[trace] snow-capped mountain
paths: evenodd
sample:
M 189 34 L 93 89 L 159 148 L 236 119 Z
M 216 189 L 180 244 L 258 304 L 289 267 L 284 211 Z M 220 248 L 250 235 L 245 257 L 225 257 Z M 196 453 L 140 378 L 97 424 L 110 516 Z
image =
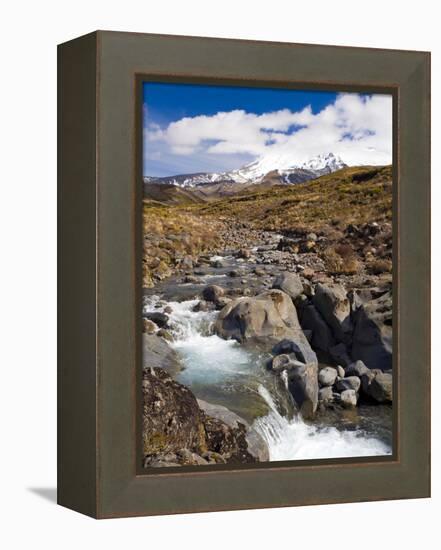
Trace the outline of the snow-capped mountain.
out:
M 217 183 L 240 184 L 253 184 L 261 182 L 269 173 L 280 175 L 280 183 L 297 183 L 315 178 L 321 175 L 331 173 L 347 166 L 341 158 L 331 153 L 318 155 L 302 163 L 293 161 L 292 155 L 286 154 L 268 155 L 232 171 L 221 173 L 198 173 L 156 178 L 148 177 L 143 178 L 145 183 L 164 183 L 182 187 L 195 187 Z

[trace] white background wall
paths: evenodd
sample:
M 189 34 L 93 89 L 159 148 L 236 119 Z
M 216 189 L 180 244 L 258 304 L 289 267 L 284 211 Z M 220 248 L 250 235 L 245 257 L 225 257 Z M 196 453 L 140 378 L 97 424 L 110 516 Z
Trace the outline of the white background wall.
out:
M 439 337 L 441 326 L 436 314 L 441 305 L 438 281 L 441 274 L 441 256 L 436 248 L 441 234 L 439 175 L 440 127 L 440 32 L 435 1 L 425 0 L 406 2 L 337 0 L 303 1 L 200 0 L 142 2 L 133 0 L 18 1 L 1 4 L 0 191 L 0 276 L 1 280 L 0 325 L 0 475 L 1 539 L 7 539 L 2 548 L 91 548 L 96 545 L 108 549 L 133 545 L 137 548 L 207 548 L 211 550 L 233 548 L 317 548 L 397 548 L 405 544 L 412 548 L 436 548 L 440 508 L 440 400 Z M 433 498 L 429 500 L 370 503 L 103 521 L 96 522 L 53 504 L 56 475 L 56 44 L 96 29 L 102 29 L 376 47 L 431 50 L 433 55 L 433 299 L 433 391 Z

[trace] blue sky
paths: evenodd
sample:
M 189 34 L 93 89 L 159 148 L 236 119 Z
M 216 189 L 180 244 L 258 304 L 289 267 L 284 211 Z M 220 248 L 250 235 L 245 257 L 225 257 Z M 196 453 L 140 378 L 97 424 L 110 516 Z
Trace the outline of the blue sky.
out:
M 357 163 L 358 159 L 378 157 L 381 162 L 370 162 L 380 165 L 391 152 L 391 101 L 389 96 L 373 96 L 357 94 L 338 94 L 333 92 L 165 83 L 145 82 L 143 86 L 144 175 L 163 176 L 208 171 L 220 172 L 237 168 L 262 156 L 288 153 L 300 161 L 321 153 L 333 152 L 340 155 L 347 164 Z

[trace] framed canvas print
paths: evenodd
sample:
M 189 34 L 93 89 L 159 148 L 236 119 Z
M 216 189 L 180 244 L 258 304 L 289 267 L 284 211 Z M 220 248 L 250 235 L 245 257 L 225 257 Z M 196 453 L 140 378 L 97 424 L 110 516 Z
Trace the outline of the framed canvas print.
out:
M 428 53 L 98 31 L 59 46 L 59 420 L 58 503 L 97 518 L 420 497 L 430 496 L 430 356 L 429 352 L 430 242 L 430 58 Z

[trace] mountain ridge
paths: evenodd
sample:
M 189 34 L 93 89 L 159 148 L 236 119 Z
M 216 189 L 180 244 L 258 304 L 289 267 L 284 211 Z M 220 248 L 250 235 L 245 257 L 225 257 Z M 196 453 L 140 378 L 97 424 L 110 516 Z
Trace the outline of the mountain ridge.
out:
M 331 173 L 347 166 L 341 158 L 330 152 L 326 154 L 320 154 L 301 163 L 293 161 L 292 155 L 268 155 L 245 165 L 235 170 L 220 173 L 214 172 L 201 172 L 161 177 L 147 176 L 143 177 L 144 183 L 167 184 L 185 188 L 201 187 L 216 184 L 238 184 L 253 185 L 262 182 L 271 172 L 273 178 L 278 175 L 280 184 L 300 183 L 323 175 Z

